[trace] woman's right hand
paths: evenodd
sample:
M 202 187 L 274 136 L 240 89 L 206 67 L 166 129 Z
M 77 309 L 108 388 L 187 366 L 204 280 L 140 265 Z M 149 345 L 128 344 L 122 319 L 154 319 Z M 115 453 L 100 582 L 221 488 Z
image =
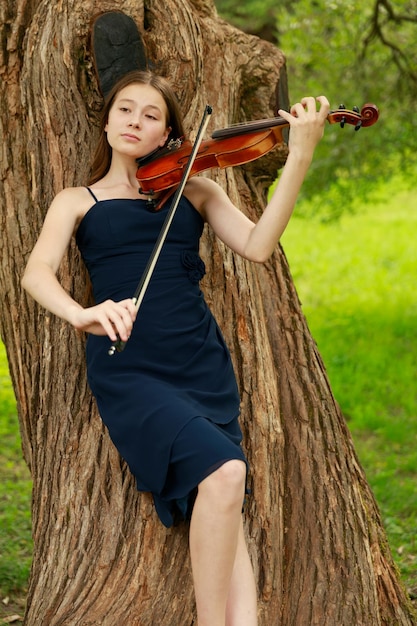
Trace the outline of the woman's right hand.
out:
M 129 339 L 136 316 L 137 311 L 132 299 L 129 298 L 118 302 L 111 300 L 107 300 L 97 305 L 91 307 L 85 308 L 74 307 L 70 320 L 73 326 L 78 330 L 97 335 L 108 335 L 111 341 L 116 341 L 119 337 L 123 342 Z

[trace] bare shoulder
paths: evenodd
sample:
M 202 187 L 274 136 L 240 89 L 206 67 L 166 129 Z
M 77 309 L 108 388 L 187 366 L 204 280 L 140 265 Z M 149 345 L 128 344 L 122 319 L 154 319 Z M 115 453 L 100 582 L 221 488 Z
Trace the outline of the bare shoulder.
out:
M 75 210 L 78 208 L 78 210 L 83 211 L 78 207 L 88 207 L 94 204 L 94 200 L 86 187 L 68 187 L 61 190 L 55 197 L 52 204 L 57 205 L 62 207 L 66 206 Z
M 51 204 L 49 212 L 62 217 L 62 219 L 66 219 L 73 222 L 74 226 L 76 226 L 95 202 L 93 198 L 86 187 L 68 187 L 60 191 L 55 197 Z

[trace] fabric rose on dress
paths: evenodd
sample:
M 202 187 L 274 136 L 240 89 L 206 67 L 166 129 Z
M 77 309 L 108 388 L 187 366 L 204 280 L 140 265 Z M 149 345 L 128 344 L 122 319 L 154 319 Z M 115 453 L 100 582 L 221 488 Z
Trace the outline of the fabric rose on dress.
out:
M 203 261 L 200 257 L 198 253 L 188 250 L 182 250 L 181 258 L 183 265 L 187 271 L 189 279 L 193 284 L 198 284 L 199 282 L 204 276 L 206 272 L 205 265 Z

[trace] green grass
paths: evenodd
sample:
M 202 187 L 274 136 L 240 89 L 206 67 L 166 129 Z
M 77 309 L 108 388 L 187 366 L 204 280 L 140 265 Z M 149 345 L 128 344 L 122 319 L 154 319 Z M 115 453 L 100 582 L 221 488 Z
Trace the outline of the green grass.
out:
M 30 570 L 32 548 L 30 510 L 31 500 L 31 481 L 29 472 L 22 456 L 21 445 L 15 399 L 10 379 L 4 346 L 0 341 L 0 600 L 10 596 L 20 595 L 24 594 Z
M 397 181 L 380 188 L 380 201 L 353 215 L 344 215 L 338 223 L 294 217 L 283 237 L 282 242 L 310 329 L 325 363 L 334 394 L 340 405 L 352 434 L 357 452 L 379 505 L 392 551 L 408 589 L 417 589 L 417 293 L 415 288 L 417 273 L 417 256 L 415 237 L 417 230 L 416 191 L 407 189 Z

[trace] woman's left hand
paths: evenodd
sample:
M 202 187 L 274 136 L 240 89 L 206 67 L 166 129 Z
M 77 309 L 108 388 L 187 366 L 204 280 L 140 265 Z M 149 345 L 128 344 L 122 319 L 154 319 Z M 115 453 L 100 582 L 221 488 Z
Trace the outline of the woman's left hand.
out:
M 316 146 L 322 137 L 324 132 L 324 127 L 330 108 L 329 102 L 325 96 L 320 96 L 316 98 L 310 97 L 306 97 L 292 106 L 290 112 L 283 110 L 279 110 L 279 115 L 289 122 L 290 126 L 289 141 L 289 149 L 291 153 L 300 153 L 300 156 L 312 155 Z M 317 102 L 320 106 L 317 110 Z

